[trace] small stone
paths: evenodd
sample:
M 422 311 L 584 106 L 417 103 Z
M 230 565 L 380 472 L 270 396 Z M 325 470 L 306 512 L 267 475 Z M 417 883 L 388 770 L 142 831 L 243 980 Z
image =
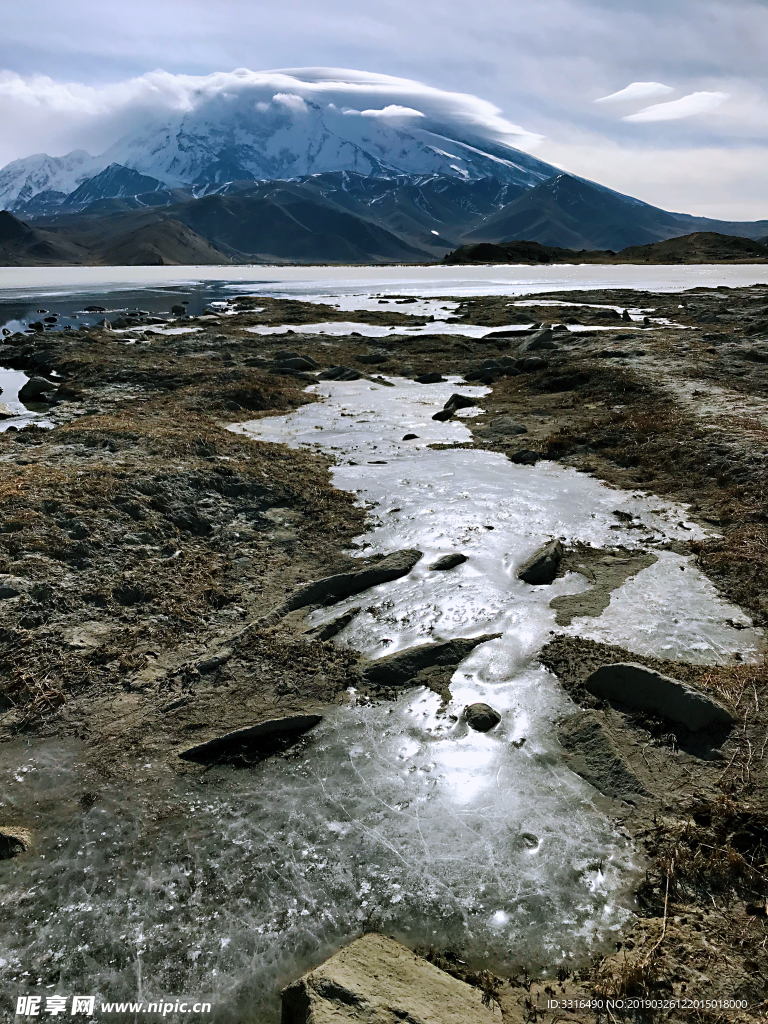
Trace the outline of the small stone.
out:
M 211 673 L 224 665 L 232 657 L 232 650 L 224 648 L 211 656 L 197 663 L 198 671 L 202 674 Z
M 454 552 L 440 557 L 432 564 L 428 568 L 435 571 L 446 571 L 452 569 L 468 560 L 469 557 L 459 552 Z
M 443 408 L 433 415 L 432 419 L 436 421 L 447 421 L 451 419 L 454 414 L 454 410 L 451 408 Z
M 532 585 L 547 585 L 552 583 L 556 576 L 564 553 L 560 540 L 554 539 L 534 553 L 519 569 L 517 575 L 520 580 Z
M 416 382 L 422 384 L 428 384 L 445 382 L 443 376 L 437 372 L 430 372 L 417 376 L 415 379 Z
M 0 860 L 10 859 L 29 849 L 32 843 L 33 834 L 29 829 L 13 826 L 0 825 Z
M 171 308 L 171 313 L 175 315 L 184 315 L 186 312 L 186 306 L 178 304 L 174 304 Z
M 12 599 L 19 596 L 27 590 L 28 586 L 27 581 L 19 577 L 7 575 L 0 578 L 0 600 Z
M 420 436 L 413 433 L 407 433 L 407 434 L 403 436 L 402 440 L 405 441 L 416 439 Z
M 466 706 L 464 710 L 464 716 L 469 726 L 476 731 L 481 732 L 487 732 L 494 728 L 501 720 L 500 714 L 490 706 L 484 703 L 476 703 L 471 705 Z
M 6 403 L 0 403 L 0 420 L 10 419 L 16 415 Z

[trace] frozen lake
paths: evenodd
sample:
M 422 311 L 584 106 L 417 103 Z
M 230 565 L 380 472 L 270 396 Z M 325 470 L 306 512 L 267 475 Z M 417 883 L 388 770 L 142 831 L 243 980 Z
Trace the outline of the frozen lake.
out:
M 244 293 L 299 297 L 378 292 L 407 295 L 443 295 L 524 294 L 548 290 L 599 288 L 629 288 L 659 291 L 676 291 L 698 287 L 738 287 L 768 282 L 768 265 L 751 265 L 599 266 L 587 264 L 542 266 L 507 265 L 491 266 L 350 266 L 92 267 L 0 268 L 0 303 L 34 297 L 62 298 L 76 295 L 97 297 L 111 291 L 202 290 L 230 295 Z

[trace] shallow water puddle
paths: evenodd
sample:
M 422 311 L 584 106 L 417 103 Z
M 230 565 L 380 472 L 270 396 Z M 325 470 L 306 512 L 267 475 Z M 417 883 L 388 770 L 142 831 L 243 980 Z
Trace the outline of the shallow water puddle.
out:
M 53 425 L 38 411 L 47 408 L 39 404 L 36 409 L 34 404 L 28 405 L 21 402 L 18 398 L 18 392 L 28 380 L 27 376 L 20 371 L 0 367 L 0 431 L 13 427 L 18 429 L 33 422 L 40 426 L 49 426 Z

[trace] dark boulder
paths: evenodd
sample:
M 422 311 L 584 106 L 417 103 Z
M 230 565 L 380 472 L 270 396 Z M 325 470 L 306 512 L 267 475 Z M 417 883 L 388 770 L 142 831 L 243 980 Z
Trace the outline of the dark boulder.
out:
M 56 391 L 57 385 L 41 377 L 32 377 L 19 389 L 18 396 L 21 401 L 33 401 L 39 399 L 43 396 Z
M 317 369 L 319 365 L 314 359 L 304 356 L 296 356 L 277 360 L 278 366 L 296 370 L 300 370 L 304 371 Z
M 541 357 L 536 356 L 532 356 L 521 360 L 516 364 L 518 369 L 524 372 L 533 372 L 547 368 L 549 364 L 547 360 Z
M 506 456 L 512 462 L 519 465 L 534 465 L 543 458 L 542 453 L 527 449 L 520 449 Z
M 454 392 L 445 404 L 443 409 L 450 409 L 455 410 L 472 407 L 477 405 L 477 400 L 473 398 Z
M 439 571 L 446 571 L 454 568 L 468 560 L 469 557 L 459 552 L 453 552 L 440 557 L 428 567 L 430 570 Z
M 554 539 L 534 553 L 520 568 L 517 573 L 519 579 L 531 585 L 547 585 L 552 583 L 556 576 L 563 556 L 563 548 L 560 540 Z
M 370 353 L 366 354 L 362 354 L 355 357 L 356 361 L 363 364 L 374 365 L 383 363 L 387 361 L 389 357 L 383 353 Z
M 467 723 L 474 730 L 480 732 L 487 732 L 494 728 L 501 720 L 500 714 L 490 706 L 484 703 L 480 702 L 465 707 L 464 712 L 464 716 Z

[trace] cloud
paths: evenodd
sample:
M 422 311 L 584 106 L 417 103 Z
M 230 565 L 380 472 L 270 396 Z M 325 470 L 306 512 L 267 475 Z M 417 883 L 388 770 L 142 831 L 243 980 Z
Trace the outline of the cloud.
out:
M 394 104 L 391 104 L 381 109 L 369 109 L 357 112 L 361 114 L 361 116 L 385 119 L 399 119 L 426 116 L 420 111 L 415 109 Z M 353 113 L 353 111 L 345 111 L 345 113 Z
M 672 87 L 656 82 L 634 82 L 621 90 L 594 100 L 594 104 L 615 103 L 642 100 L 664 95 L 675 91 Z
M 263 110 L 265 105 L 277 104 L 297 112 L 307 110 L 307 104 L 332 105 L 374 118 L 389 119 L 423 117 L 435 124 L 445 122 L 462 127 L 472 136 L 532 149 L 542 137 L 508 121 L 496 105 L 471 94 L 444 90 L 414 80 L 341 68 L 303 68 L 255 72 L 243 67 L 233 71 L 197 76 L 156 71 L 115 83 L 95 86 L 72 82 L 59 82 L 47 76 L 21 76 L 9 71 L 0 72 L 0 134 L 6 146 L 27 138 L 25 149 L 12 156 L 26 156 L 40 144 L 35 136 L 42 136 L 42 147 L 53 155 L 77 146 L 102 151 L 126 133 L 176 114 L 192 112 L 207 103 L 238 102 Z
M 629 122 L 654 122 L 680 119 L 708 112 L 716 108 L 729 98 L 729 94 L 724 92 L 711 92 L 702 91 L 692 93 L 677 100 L 656 104 L 646 107 L 634 114 L 623 117 L 622 120 Z
M 307 104 L 303 98 L 293 93 L 276 93 L 273 97 L 273 102 L 278 104 L 295 113 L 306 113 L 308 110 Z M 264 109 L 259 105 L 264 101 L 258 101 L 256 105 L 257 109 Z

